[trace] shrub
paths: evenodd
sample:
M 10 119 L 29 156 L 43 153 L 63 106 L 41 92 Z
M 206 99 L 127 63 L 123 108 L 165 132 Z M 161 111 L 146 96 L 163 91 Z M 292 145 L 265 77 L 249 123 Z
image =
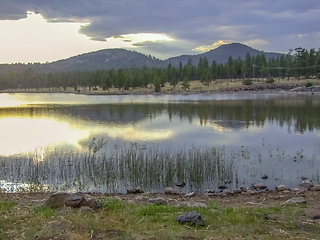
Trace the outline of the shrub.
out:
M 313 85 L 311 81 L 310 83 L 309 80 L 305 85 L 305 87 L 311 87 Z
M 274 83 L 275 80 L 271 77 L 269 77 L 266 81 L 266 83 L 270 84 Z
M 252 85 L 253 83 L 254 82 L 250 79 L 246 79 L 241 83 L 244 85 Z

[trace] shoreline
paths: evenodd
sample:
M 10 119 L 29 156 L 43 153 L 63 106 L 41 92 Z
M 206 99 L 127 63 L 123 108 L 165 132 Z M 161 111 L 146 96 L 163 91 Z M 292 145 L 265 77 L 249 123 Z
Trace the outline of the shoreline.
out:
M 256 81 L 251 85 L 242 85 L 242 82 L 229 80 L 212 83 L 208 86 L 204 85 L 198 81 L 190 81 L 190 89 L 183 89 L 179 84 L 174 87 L 167 83 L 162 87 L 160 92 L 155 92 L 153 85 L 150 85 L 146 88 L 140 88 L 125 90 L 121 90 L 114 88 L 104 91 L 102 89 L 90 90 L 86 88 L 79 89 L 79 91 L 74 91 L 74 89 L 69 88 L 65 90 L 61 89 L 31 89 L 1 90 L 0 93 L 52 93 L 60 93 L 80 95 L 104 95 L 108 96 L 121 95 L 181 95 L 208 94 L 232 94 L 236 93 L 257 94 L 267 94 L 275 93 L 286 94 L 290 93 L 317 94 L 320 92 L 320 80 L 316 79 L 304 79 L 302 80 L 278 80 L 271 84 L 266 83 L 260 80 Z M 313 86 L 309 87 L 305 87 L 305 84 L 310 81 L 314 82 Z

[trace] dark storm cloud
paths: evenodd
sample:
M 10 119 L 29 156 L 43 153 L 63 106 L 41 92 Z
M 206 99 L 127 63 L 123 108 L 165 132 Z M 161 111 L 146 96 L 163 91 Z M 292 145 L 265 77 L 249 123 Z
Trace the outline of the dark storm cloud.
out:
M 125 34 L 144 33 L 157 33 L 166 34 L 178 42 L 170 41 L 165 44 L 166 48 L 170 46 L 182 54 L 187 52 L 187 47 L 193 46 L 197 47 L 210 45 L 219 41 L 250 42 L 256 47 L 265 50 L 284 51 L 288 49 L 287 44 L 295 45 L 300 44 L 299 35 L 310 35 L 313 39 L 308 41 L 309 46 L 302 46 L 309 48 L 319 46 L 320 18 L 320 0 L 295 1 L 291 0 L 267 0 L 263 1 L 251 0 L 227 0 L 223 1 L 207 0 L 164 0 L 160 1 L 146 0 L 67 0 L 14 0 L 10 1 L 0 0 L 0 19 L 16 19 L 25 18 L 27 10 L 40 13 L 49 22 L 83 22 L 90 23 L 78 31 L 94 40 L 103 41 L 107 38 Z M 163 51 L 164 42 L 150 42 L 137 44 L 142 48 L 156 51 Z M 181 43 L 178 47 L 176 43 Z

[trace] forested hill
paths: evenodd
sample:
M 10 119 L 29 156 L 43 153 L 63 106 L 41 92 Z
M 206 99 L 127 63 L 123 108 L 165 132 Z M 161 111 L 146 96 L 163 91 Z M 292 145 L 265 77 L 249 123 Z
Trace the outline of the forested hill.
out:
M 94 71 L 100 69 L 108 70 L 111 69 L 128 68 L 126 69 L 135 68 L 141 68 L 144 66 L 152 68 L 152 67 L 159 68 L 166 68 L 170 62 L 174 66 L 179 66 L 180 62 L 185 65 L 191 57 L 192 65 L 197 65 L 200 58 L 206 57 L 210 64 L 214 59 L 217 64 L 226 63 L 230 55 L 233 59 L 237 59 L 240 56 L 244 60 L 248 52 L 252 56 L 256 56 L 259 54 L 265 54 L 266 59 L 279 57 L 282 55 L 278 53 L 270 53 L 259 51 L 245 45 L 238 43 L 233 43 L 231 44 L 227 44 L 205 53 L 196 55 L 186 55 L 170 58 L 166 60 L 162 60 L 133 51 L 122 49 L 107 49 L 83 54 L 54 62 L 43 64 L 38 63 L 30 64 L 0 64 L 0 73 L 5 73 L 9 71 L 16 72 L 21 72 L 30 67 L 36 72 L 63 72 L 86 71 Z
M 233 59 L 237 59 L 239 56 L 244 61 L 248 52 L 251 56 L 255 56 L 263 54 L 265 55 L 266 59 L 272 58 L 276 59 L 277 57 L 281 57 L 282 54 L 278 53 L 273 53 L 260 51 L 246 45 L 238 43 L 232 43 L 230 44 L 226 44 L 202 54 L 194 55 L 184 55 L 167 59 L 166 62 L 172 64 L 172 66 L 179 66 L 180 62 L 181 62 L 183 66 L 187 63 L 190 57 L 193 65 L 197 65 L 200 59 L 206 57 L 210 64 L 214 59 L 217 64 L 223 64 L 227 62 L 230 55 Z
M 167 63 L 162 60 L 157 59 L 149 55 L 149 56 L 133 51 L 122 49 L 104 49 L 106 50 L 101 50 L 87 53 L 49 63 L 43 64 L 36 63 L 34 64 L 12 64 L 0 65 L 0 72 L 6 72 L 9 70 L 16 72 L 22 71 L 26 68 L 30 67 L 36 72 L 63 72 L 86 71 L 95 71 L 101 69 L 107 70 L 111 69 L 128 68 L 142 68 L 143 66 L 150 67 L 155 67 L 160 68 L 167 67 Z

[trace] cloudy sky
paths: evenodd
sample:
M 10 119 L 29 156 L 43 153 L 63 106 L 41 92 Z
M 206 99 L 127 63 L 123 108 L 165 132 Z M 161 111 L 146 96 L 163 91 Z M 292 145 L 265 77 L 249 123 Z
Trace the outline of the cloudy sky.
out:
M 320 49 L 320 0 L 314 0 L 170 0 L 5 0 L 0 0 L 0 63 L 27 62 L 49 62 L 91 51 L 108 48 L 122 48 L 131 49 L 163 59 L 173 56 L 185 54 L 196 54 L 213 49 L 224 43 L 240 42 L 264 51 L 281 52 L 287 52 L 291 48 L 302 47 Z

